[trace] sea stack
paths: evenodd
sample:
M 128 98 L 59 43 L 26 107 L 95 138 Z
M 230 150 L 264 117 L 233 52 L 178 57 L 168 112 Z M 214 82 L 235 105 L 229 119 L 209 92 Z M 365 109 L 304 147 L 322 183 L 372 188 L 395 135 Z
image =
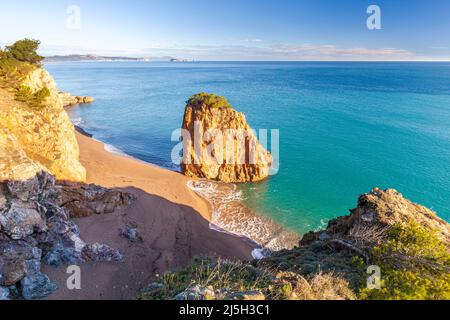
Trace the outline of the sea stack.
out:
M 187 102 L 183 122 L 183 159 L 181 165 L 182 172 L 188 177 L 201 178 L 229 183 L 239 183 L 260 181 L 267 178 L 272 164 L 272 156 L 259 142 L 246 120 L 244 114 L 234 110 L 225 98 L 212 94 L 200 93 L 191 97 Z

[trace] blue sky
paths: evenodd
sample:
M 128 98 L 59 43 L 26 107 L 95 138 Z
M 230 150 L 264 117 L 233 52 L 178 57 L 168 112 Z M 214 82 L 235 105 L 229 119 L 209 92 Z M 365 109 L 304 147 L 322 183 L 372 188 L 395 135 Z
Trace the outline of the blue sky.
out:
M 108 0 L 13 0 L 1 0 L 0 21 L 0 43 L 4 45 L 25 37 L 40 39 L 43 43 L 41 53 L 46 54 L 90 53 L 108 55 L 149 56 L 161 56 L 165 55 L 202 60 L 450 60 L 450 0 L 271 0 L 130 0 L 126 1 Z M 382 30 L 369 30 L 366 25 L 368 5 L 379 5 L 381 12 Z M 72 16 L 66 12 L 72 4 L 80 8 L 80 28 L 68 28 L 67 22 Z

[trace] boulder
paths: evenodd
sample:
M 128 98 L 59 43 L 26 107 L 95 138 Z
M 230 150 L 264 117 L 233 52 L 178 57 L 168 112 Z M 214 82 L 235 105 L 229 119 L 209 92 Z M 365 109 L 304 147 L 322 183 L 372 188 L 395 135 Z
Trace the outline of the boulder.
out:
M 45 298 L 47 296 L 57 290 L 56 284 L 52 283 L 50 279 L 44 273 L 36 272 L 38 273 L 33 273 L 27 276 L 21 280 L 22 293 L 24 300 L 32 300 Z
M 72 218 L 77 218 L 86 217 L 97 214 L 103 214 L 112 213 L 117 207 L 131 204 L 134 199 L 133 195 L 113 189 L 113 190 L 105 188 L 92 184 L 88 185 L 79 183 L 63 182 L 59 191 L 58 205 L 69 210 Z
M 83 248 L 82 253 L 83 259 L 87 261 L 104 262 L 119 262 L 123 261 L 123 255 L 121 252 L 103 244 L 96 243 L 94 244 L 87 245 Z
M 13 239 L 19 240 L 24 238 L 36 232 L 41 232 L 45 231 L 47 227 L 45 221 L 40 213 L 36 209 L 32 208 L 27 208 L 28 203 L 24 203 L 19 200 L 13 201 L 8 209 L 0 214 L 0 225 L 5 233 L 9 235 Z
M 8 288 L 4 287 L 1 287 L 0 285 L 0 301 L 3 301 L 10 300 L 10 292 Z
M 11 240 L 7 241 L 0 241 L 0 286 L 10 286 L 15 284 L 25 277 L 29 270 L 35 269 L 36 265 L 34 262 L 40 260 L 41 251 L 37 248 L 32 246 L 24 241 L 18 241 Z
M 137 228 L 125 228 L 120 230 L 120 235 L 126 238 L 132 242 L 135 242 L 142 241 L 142 237 L 140 236 L 139 231 Z
M 191 287 L 180 293 L 175 297 L 175 300 L 202 301 L 200 300 L 214 300 L 215 298 L 215 293 L 213 288 L 211 287 L 204 287 L 197 285 L 192 287 Z

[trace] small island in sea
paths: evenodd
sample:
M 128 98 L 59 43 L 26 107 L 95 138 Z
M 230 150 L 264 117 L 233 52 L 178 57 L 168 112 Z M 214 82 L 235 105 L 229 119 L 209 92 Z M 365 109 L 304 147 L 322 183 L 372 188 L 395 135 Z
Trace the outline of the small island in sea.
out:
M 428 208 L 412 202 L 394 189 L 363 190 L 350 214 L 338 211 L 325 227 L 301 235 L 273 220 L 263 217 L 240 201 L 228 197 L 237 184 L 262 183 L 268 180 L 274 157 L 258 140 L 246 118 L 223 96 L 203 92 L 186 97 L 185 112 L 178 117 L 184 133 L 195 136 L 195 130 L 212 133 L 200 145 L 183 138 L 183 156 L 179 172 L 162 168 L 129 156 L 109 152 L 105 144 L 92 138 L 92 134 L 73 124 L 67 112 L 88 103 L 96 109 L 95 97 L 77 96 L 62 92 L 42 63 L 43 58 L 37 52 L 39 41 L 23 39 L 0 50 L 0 300 L 17 299 L 66 299 L 215 300 L 343 300 L 368 299 L 450 299 L 450 225 Z M 79 266 L 83 271 L 83 286 L 76 291 L 67 286 L 67 266 Z M 367 285 L 367 270 L 375 266 L 383 271 L 383 281 L 371 287 Z M 229 160 L 240 154 L 237 148 L 230 151 L 221 144 L 229 140 L 233 146 L 244 143 L 242 163 Z M 248 223 L 261 231 L 251 233 Z M 221 146 L 210 153 L 210 145 Z M 233 130 L 231 136 L 226 135 L 227 130 Z M 210 159 L 202 157 L 209 152 Z

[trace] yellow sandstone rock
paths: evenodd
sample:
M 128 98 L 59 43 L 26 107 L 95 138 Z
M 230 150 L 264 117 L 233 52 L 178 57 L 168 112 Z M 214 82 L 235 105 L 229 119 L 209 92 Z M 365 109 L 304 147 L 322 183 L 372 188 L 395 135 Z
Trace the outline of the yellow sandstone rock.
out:
M 43 68 L 36 68 L 25 78 L 23 85 L 29 87 L 33 93 L 45 87 L 49 89 L 50 94 L 42 107 L 34 108 L 15 100 L 14 93 L 4 89 L 0 89 L 0 180 L 27 180 L 38 172 L 44 170 L 53 174 L 59 180 L 84 181 L 86 177 L 86 171 L 79 161 L 79 150 L 73 125 L 64 109 L 53 78 Z
M 183 148 L 184 154 L 181 166 L 182 172 L 189 177 L 203 178 L 230 183 L 249 182 L 260 181 L 268 177 L 273 158 L 268 151 L 261 146 L 242 113 L 238 112 L 231 107 L 225 98 L 210 94 L 201 93 L 190 98 L 186 107 L 183 123 Z

